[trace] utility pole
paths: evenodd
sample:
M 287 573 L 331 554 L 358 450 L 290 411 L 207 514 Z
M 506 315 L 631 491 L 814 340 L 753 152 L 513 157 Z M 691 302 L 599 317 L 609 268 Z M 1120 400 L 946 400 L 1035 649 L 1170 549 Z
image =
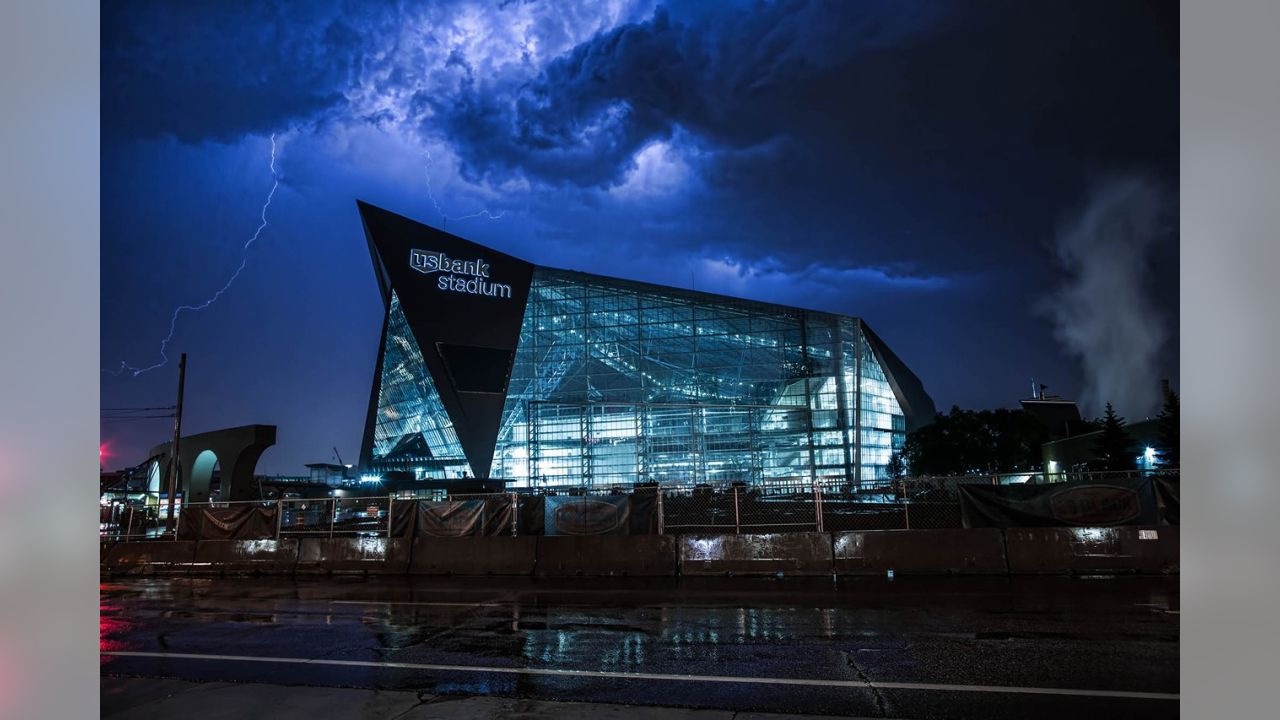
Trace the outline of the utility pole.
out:
M 170 459 L 171 463 L 168 481 L 168 512 L 166 522 L 166 532 L 173 532 L 175 525 L 175 501 L 177 489 L 179 484 L 181 423 L 183 410 L 183 399 L 185 379 L 186 353 L 181 353 L 179 365 L 179 378 L 176 407 L 174 436 L 171 448 Z

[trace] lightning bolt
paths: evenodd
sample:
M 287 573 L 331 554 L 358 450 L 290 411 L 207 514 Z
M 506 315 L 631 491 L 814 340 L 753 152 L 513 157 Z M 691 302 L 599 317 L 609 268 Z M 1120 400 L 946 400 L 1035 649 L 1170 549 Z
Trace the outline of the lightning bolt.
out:
M 426 187 L 427 193 L 436 211 L 442 218 L 447 226 L 447 216 L 443 211 L 436 199 L 432 190 L 431 177 L 431 166 L 433 162 L 429 149 L 424 149 L 423 152 L 427 159 L 427 164 L 425 169 Z
M 174 337 L 179 316 L 185 312 L 198 312 L 211 306 L 225 293 L 230 289 L 247 265 L 248 252 L 252 245 L 257 241 L 268 224 L 267 213 L 279 185 L 279 178 L 276 166 L 277 153 L 276 136 L 273 132 L 270 137 L 271 148 L 270 161 L 270 169 L 273 179 L 273 184 L 261 208 L 259 225 L 243 246 L 241 263 L 225 284 L 204 302 L 194 305 L 180 305 L 174 309 L 168 334 L 160 343 L 160 361 L 147 367 L 133 367 L 123 360 L 119 369 L 112 374 L 120 375 L 127 371 L 136 377 L 142 374 L 162 367 L 168 363 L 169 359 L 166 353 L 167 347 Z
M 478 212 L 456 218 L 454 220 L 464 220 L 484 216 L 491 220 L 495 220 L 499 219 L 505 215 L 505 211 L 499 211 L 496 215 L 487 210 L 480 210 Z
M 427 164 L 425 170 L 427 194 L 435 210 L 442 217 L 443 229 L 447 229 L 447 224 L 449 217 L 442 209 L 434 194 L 431 182 L 431 166 L 433 162 L 429 149 L 424 149 L 422 154 L 426 156 Z M 490 220 L 497 220 L 505 216 L 505 211 L 499 211 L 496 215 L 485 208 L 473 213 L 455 218 L 455 222 L 480 217 L 485 217 Z

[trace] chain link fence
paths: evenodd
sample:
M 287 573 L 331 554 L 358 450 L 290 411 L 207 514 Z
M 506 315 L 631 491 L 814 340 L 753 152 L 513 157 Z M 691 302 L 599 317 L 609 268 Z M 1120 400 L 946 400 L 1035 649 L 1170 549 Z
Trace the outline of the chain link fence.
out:
M 451 495 L 440 500 L 379 497 L 291 499 L 268 501 L 190 503 L 183 506 L 175 530 L 166 530 L 163 509 L 104 507 L 99 535 L 105 540 L 181 539 L 194 531 L 181 525 L 213 518 L 218 527 L 244 521 L 241 517 L 255 512 L 256 532 L 277 538 L 302 537 L 400 536 L 410 534 L 414 522 L 454 522 L 454 517 L 465 514 L 473 535 L 544 535 L 544 508 L 574 502 L 573 498 L 632 501 L 638 513 L 643 508 L 644 519 L 631 519 L 630 534 L 674 534 L 821 532 L 962 528 L 959 487 L 966 484 L 1041 484 L 1047 482 L 1084 481 L 1096 483 L 1155 476 L 1177 480 L 1177 470 L 1157 472 L 1079 473 L 1056 475 L 929 477 L 854 484 L 838 481 L 757 486 L 743 484 L 713 485 L 630 486 L 522 489 L 500 493 Z
M 120 540 L 139 540 L 166 536 L 162 508 L 113 502 L 100 505 L 100 535 L 103 539 Z
M 280 537 L 326 537 L 360 535 L 387 535 L 390 527 L 390 514 L 393 501 L 391 497 L 360 497 L 348 498 L 292 499 L 278 501 L 280 512 Z

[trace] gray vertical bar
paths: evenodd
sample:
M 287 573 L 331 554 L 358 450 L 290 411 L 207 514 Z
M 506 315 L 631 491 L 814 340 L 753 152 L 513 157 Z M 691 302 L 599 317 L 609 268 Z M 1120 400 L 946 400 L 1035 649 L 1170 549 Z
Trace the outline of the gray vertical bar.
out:
M 656 489 L 657 495 L 658 532 L 659 535 L 663 535 L 665 527 L 664 517 L 663 494 L 660 484 Z
M 903 501 L 904 521 L 905 529 L 910 530 L 909 507 L 910 501 L 907 486 L 907 482 L 905 479 L 899 481 L 900 483 Z
M 739 502 L 738 493 L 738 487 L 734 485 L 733 490 L 734 509 L 735 525 L 735 533 L 740 534 Z
M 823 505 L 822 501 L 821 488 L 819 484 L 815 482 L 813 486 L 815 512 L 816 526 L 816 532 L 824 532 Z

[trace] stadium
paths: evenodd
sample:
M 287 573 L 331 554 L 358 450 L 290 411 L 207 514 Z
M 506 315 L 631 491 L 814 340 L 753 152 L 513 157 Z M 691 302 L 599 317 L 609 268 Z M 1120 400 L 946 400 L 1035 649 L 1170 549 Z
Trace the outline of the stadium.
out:
M 507 488 L 625 486 L 638 484 L 788 486 L 818 482 L 859 487 L 889 478 L 890 457 L 901 448 L 907 432 L 932 420 L 936 408 L 921 382 L 860 318 L 536 265 L 363 202 L 357 202 L 385 310 L 359 464 L 368 478 L 399 477 L 414 485 L 446 486 L 468 479 L 501 481 Z

